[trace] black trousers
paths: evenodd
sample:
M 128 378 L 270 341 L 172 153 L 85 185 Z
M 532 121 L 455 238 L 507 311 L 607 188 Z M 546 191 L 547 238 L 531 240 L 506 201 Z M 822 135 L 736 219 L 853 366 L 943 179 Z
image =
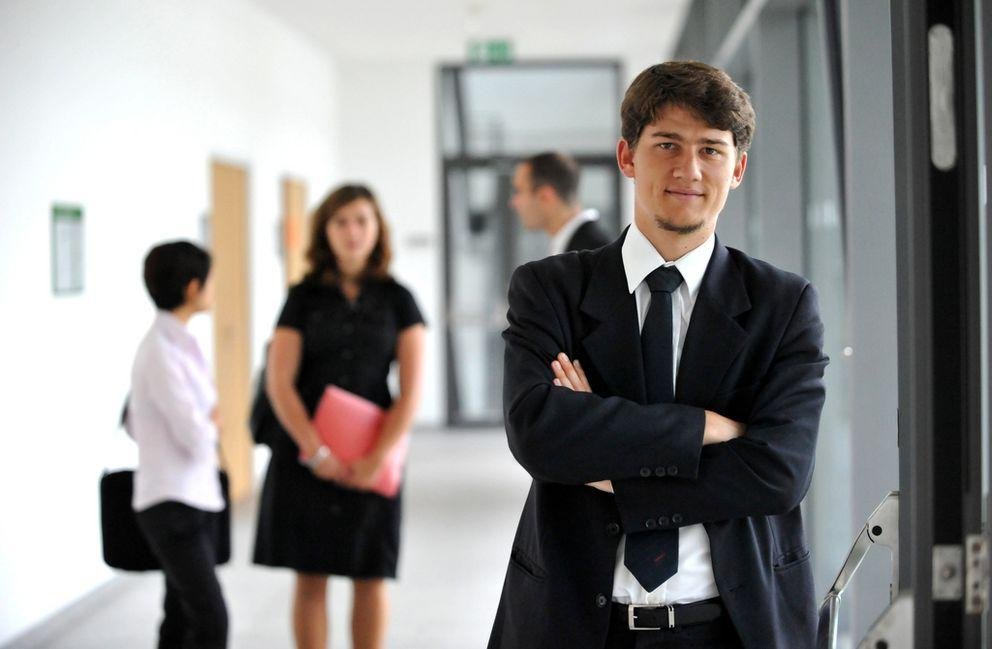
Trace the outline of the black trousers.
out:
M 151 549 L 161 564 L 165 578 L 164 618 L 159 630 L 158 649 L 225 649 L 227 645 L 228 621 L 226 606 L 220 584 L 215 573 L 216 560 L 212 526 L 216 525 L 216 517 L 209 513 L 178 502 L 169 501 L 155 505 L 136 514 L 138 525 L 147 539 Z
M 605 649 L 743 649 L 743 644 L 726 613 L 716 620 L 709 622 L 653 631 L 634 631 L 629 629 L 627 617 L 615 614 L 611 615 L 610 628 Z

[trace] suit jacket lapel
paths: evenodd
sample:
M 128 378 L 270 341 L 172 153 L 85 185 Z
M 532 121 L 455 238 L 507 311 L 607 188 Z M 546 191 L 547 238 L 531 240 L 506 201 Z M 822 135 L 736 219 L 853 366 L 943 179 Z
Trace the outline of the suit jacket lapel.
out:
M 599 322 L 581 342 L 590 363 L 605 383 L 611 394 L 644 403 L 645 392 L 638 321 L 634 296 L 628 290 L 621 254 L 625 234 L 605 248 L 603 253 L 593 270 L 587 290 L 580 306 L 581 311 Z
M 741 275 L 725 247 L 717 240 L 696 300 L 680 359 L 676 387 L 676 402 L 704 406 L 710 402 L 730 365 L 740 352 L 746 339 L 746 333 L 736 320 L 736 316 L 750 309 L 750 302 Z

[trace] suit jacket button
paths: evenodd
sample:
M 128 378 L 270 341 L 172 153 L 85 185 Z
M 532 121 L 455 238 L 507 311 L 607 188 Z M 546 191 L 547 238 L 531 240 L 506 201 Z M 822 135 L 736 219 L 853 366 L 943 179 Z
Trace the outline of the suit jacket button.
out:
M 668 517 L 666 516 L 660 516 L 657 521 L 658 525 L 661 527 L 666 527 L 668 526 L 670 522 Z M 674 521 L 674 516 L 672 520 Z
M 664 467 L 657 467 L 654 471 L 654 475 L 658 477 L 663 477 L 666 475 L 666 471 Z
M 640 469 L 640 476 L 644 478 L 646 478 L 651 477 L 652 473 L 651 469 L 647 467 L 644 467 Z
M 606 526 L 606 530 L 607 534 L 611 536 L 615 536 L 619 534 L 620 530 L 620 526 L 615 522 L 611 522 Z
M 654 519 L 647 519 L 644 524 L 647 529 L 655 529 L 657 526 L 657 521 Z
M 667 474 L 670 476 L 676 476 L 678 472 L 678 467 L 674 465 L 671 465 L 667 467 Z
M 596 603 L 597 607 L 602 608 L 606 607 L 608 600 L 604 594 L 601 593 L 596 595 Z
M 671 518 L 673 524 L 678 525 L 680 525 L 683 521 L 683 517 L 679 514 L 673 514 Z

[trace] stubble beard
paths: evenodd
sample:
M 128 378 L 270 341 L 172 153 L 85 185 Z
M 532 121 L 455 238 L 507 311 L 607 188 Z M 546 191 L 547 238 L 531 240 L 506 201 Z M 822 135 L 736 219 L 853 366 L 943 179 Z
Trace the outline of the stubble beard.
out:
M 700 230 L 704 224 L 703 220 L 687 225 L 677 225 L 672 223 L 663 217 L 654 214 L 653 219 L 657 228 L 664 231 L 671 232 L 681 235 L 687 235 L 692 234 Z

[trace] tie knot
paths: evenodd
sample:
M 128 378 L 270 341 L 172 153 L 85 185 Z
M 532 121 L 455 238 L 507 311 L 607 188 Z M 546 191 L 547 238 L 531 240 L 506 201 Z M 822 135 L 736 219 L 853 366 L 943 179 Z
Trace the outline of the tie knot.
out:
M 660 291 L 670 293 L 680 286 L 683 280 L 682 276 L 675 266 L 661 266 L 650 273 L 645 279 L 652 293 Z

